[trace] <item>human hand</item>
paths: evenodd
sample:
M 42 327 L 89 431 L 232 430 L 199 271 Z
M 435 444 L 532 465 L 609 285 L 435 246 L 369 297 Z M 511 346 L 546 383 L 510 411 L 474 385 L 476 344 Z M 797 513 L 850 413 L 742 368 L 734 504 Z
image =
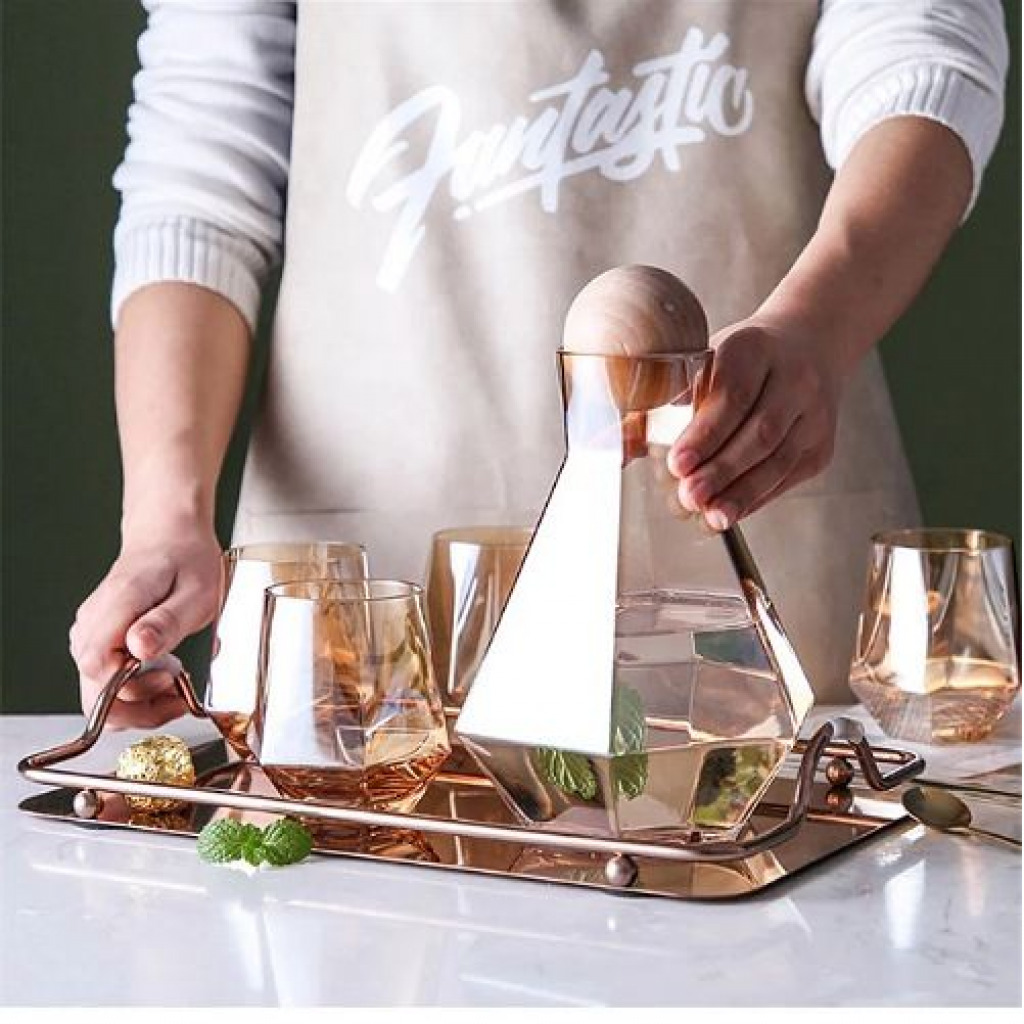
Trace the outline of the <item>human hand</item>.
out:
M 79 670 L 82 710 L 88 715 L 102 689 L 128 653 L 145 662 L 172 651 L 182 639 L 207 625 L 216 613 L 221 569 L 221 551 L 212 527 L 190 521 L 152 530 L 147 537 L 126 538 L 119 556 L 103 580 L 79 608 L 70 633 L 70 650 Z M 183 714 L 186 708 L 169 672 L 155 672 L 133 679 L 121 689 L 106 721 L 109 728 L 155 728 Z
M 716 349 L 710 385 L 690 424 L 671 448 L 667 460 L 670 472 L 678 479 L 679 502 L 689 511 L 702 513 L 710 528 L 722 531 L 797 484 L 823 471 L 832 459 L 838 415 L 841 373 L 830 361 L 828 346 L 788 325 L 755 316 L 723 330 L 711 340 Z

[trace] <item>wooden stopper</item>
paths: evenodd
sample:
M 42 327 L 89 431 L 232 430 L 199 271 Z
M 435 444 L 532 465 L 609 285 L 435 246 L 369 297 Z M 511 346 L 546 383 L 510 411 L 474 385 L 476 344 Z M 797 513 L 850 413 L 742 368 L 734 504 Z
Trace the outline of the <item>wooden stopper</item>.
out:
M 677 277 L 662 269 L 638 264 L 614 268 L 596 277 L 579 292 L 568 311 L 564 326 L 562 348 L 570 354 L 637 357 L 701 352 L 708 348 L 707 319 L 699 300 Z M 659 407 L 676 397 L 680 390 L 680 366 L 654 361 L 647 363 L 623 359 L 621 365 L 609 365 L 608 372 L 617 405 L 624 411 L 644 411 Z
M 567 351 L 584 354 L 640 356 L 702 351 L 708 347 L 708 329 L 705 313 L 697 297 L 677 277 L 662 269 L 638 264 L 614 268 L 596 277 L 579 292 L 568 311 L 563 332 L 563 348 Z

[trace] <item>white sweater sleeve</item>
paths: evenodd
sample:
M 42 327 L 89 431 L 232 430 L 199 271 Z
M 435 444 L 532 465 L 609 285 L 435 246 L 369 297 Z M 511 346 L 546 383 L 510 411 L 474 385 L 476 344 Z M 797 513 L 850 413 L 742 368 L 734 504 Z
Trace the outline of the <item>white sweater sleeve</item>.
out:
M 253 327 L 259 309 L 261 284 L 269 268 L 280 259 L 292 116 L 295 28 L 294 2 L 283 0 L 142 0 L 150 17 L 138 45 L 141 68 L 134 80 L 134 100 L 128 114 L 129 143 L 113 180 L 123 199 L 114 237 L 115 267 L 111 310 L 114 323 L 123 300 L 137 288 L 162 280 L 188 281 L 207 287 L 230 299 Z
M 1008 45 L 1000 0 L 823 0 L 805 83 L 808 106 L 820 126 L 825 155 L 830 165 L 838 170 L 863 134 L 885 119 L 909 115 L 933 119 L 955 132 L 965 145 L 973 166 L 974 186 L 969 209 L 977 198 L 982 176 L 997 141 L 1004 114 L 1003 94 L 1008 62 Z

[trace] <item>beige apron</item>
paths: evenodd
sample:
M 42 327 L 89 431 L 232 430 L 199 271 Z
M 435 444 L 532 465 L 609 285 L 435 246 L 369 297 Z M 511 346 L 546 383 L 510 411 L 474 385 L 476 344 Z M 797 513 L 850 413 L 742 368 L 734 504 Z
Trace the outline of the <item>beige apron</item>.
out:
M 265 394 L 249 454 L 236 524 L 236 540 L 326 538 L 364 542 L 374 574 L 421 579 L 433 530 L 452 525 L 535 521 L 562 457 L 563 441 L 554 356 L 568 302 L 589 278 L 618 263 L 647 263 L 671 269 L 697 291 L 714 330 L 751 314 L 787 271 L 814 229 L 830 179 L 802 89 L 818 2 L 669 2 L 665 0 L 527 1 L 463 3 L 300 3 L 285 265 Z M 747 536 L 821 700 L 849 699 L 846 680 L 871 531 L 917 521 L 916 502 L 879 363 L 872 354 L 847 391 L 833 467 L 746 521 Z

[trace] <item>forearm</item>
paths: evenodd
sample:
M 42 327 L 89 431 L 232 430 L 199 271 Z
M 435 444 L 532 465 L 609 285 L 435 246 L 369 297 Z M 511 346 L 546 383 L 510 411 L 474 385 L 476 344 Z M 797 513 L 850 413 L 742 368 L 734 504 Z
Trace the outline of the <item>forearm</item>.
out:
M 962 217 L 971 195 L 972 171 L 969 157 L 961 141 L 948 129 L 928 119 L 907 117 L 883 121 L 862 137 L 835 178 L 816 232 L 792 268 L 758 311 L 757 318 L 789 331 L 795 330 L 824 347 L 839 377 L 844 378 L 914 300 Z
M 115 237 L 116 270 L 111 304 L 116 318 L 116 393 L 124 472 L 123 533 L 134 536 L 158 525 L 205 524 L 212 530 L 217 479 L 243 395 L 252 328 L 258 312 L 261 286 L 269 269 L 280 257 L 292 111 L 296 5 L 285 0 L 254 0 L 232 4 L 144 0 L 150 18 L 139 42 L 140 66 L 128 119 L 129 146 L 113 180 L 123 199 Z
M 749 319 L 724 329 L 715 337 L 716 357 L 710 394 L 669 455 L 669 468 L 680 478 L 679 500 L 688 510 L 701 511 L 714 529 L 725 528 L 826 467 L 832 456 L 843 382 L 871 346 L 875 345 L 917 294 L 965 211 L 972 190 L 972 162 L 957 137 L 940 125 L 917 117 L 884 121 L 863 135 L 836 177 L 815 234 L 782 282 Z
M 243 397 L 250 348 L 249 328 L 235 306 L 214 292 L 191 284 L 166 281 L 135 291 L 122 306 L 116 332 L 116 403 L 124 477 L 122 533 L 125 539 L 144 537 L 161 528 L 174 529 L 176 523 L 212 525 L 218 476 Z

